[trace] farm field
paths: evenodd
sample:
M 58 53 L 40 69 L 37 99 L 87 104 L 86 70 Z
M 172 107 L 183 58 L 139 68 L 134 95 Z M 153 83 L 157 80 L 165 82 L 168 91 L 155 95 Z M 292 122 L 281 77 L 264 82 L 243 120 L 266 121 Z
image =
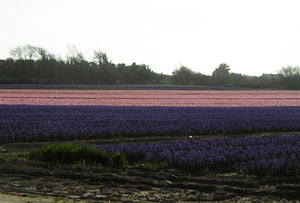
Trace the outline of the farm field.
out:
M 276 136 L 269 136 L 261 137 L 229 139 L 223 138 L 203 140 L 204 139 L 188 139 L 181 141 L 176 141 L 161 143 L 145 143 L 123 144 L 97 145 L 95 147 L 110 154 L 118 152 L 123 152 L 129 159 L 144 159 L 153 163 L 165 162 L 169 165 L 174 167 L 196 169 L 200 172 L 206 170 L 217 172 L 225 171 L 230 172 L 241 171 L 246 174 L 282 176 L 286 176 L 297 175 L 300 165 L 300 135 L 294 135 L 286 136 L 278 135 Z
M 181 107 L 265 107 L 300 106 L 300 91 L 277 91 L 273 90 L 269 91 L 263 90 L 207 90 L 128 90 L 14 90 L 0 89 L 0 105 L 43 105 L 88 106 L 163 106 L 172 107 L 176 106 Z
M 0 89 L 0 167 L 2 184 L 0 191 L 12 191 L 18 194 L 33 195 L 41 195 L 47 193 L 49 197 L 60 197 L 65 200 L 86 202 L 115 200 L 130 201 L 156 201 L 160 199 L 171 201 L 260 201 L 296 200 L 300 198 L 297 192 L 300 186 L 300 168 L 300 91 L 250 90 L 81 90 L 56 90 Z M 67 141 L 96 149 L 112 155 L 120 153 L 125 157 L 121 168 L 113 168 L 113 165 L 98 167 L 75 163 L 71 164 L 55 163 L 42 160 L 31 160 L 27 158 L 27 149 L 45 146 L 62 141 Z M 50 190 L 40 184 L 45 181 L 54 183 L 49 184 Z M 24 176 L 35 178 L 25 183 Z
M 44 84 L 40 85 L 36 84 L 0 84 L 0 89 L 28 89 L 35 90 L 33 89 L 40 90 L 38 89 L 65 90 L 248 90 L 252 88 L 238 87 L 229 87 L 215 86 L 181 85 L 153 85 L 131 84 L 101 85 L 81 85 L 71 84 L 73 85 L 68 84 L 62 85 L 64 84 L 50 84 L 48 85 Z
M 178 136 L 218 134 L 226 135 L 244 133 L 271 132 L 300 131 L 300 111 L 300 93 L 296 91 L 254 91 L 247 90 L 243 91 L 187 90 L 8 90 L 2 89 L 0 93 L 0 112 L 0 142 L 27 141 L 40 141 L 107 138 L 155 136 Z
M 226 135 L 246 133 L 271 132 L 279 132 L 300 131 L 300 107 L 209 107 L 150 107 L 88 106 L 47 106 L 5 105 L 7 106 L 0 106 L 1 115 L 0 116 L 0 142 L 49 141 L 56 141 L 71 140 L 115 138 L 130 137 L 181 136 L 222 135 Z

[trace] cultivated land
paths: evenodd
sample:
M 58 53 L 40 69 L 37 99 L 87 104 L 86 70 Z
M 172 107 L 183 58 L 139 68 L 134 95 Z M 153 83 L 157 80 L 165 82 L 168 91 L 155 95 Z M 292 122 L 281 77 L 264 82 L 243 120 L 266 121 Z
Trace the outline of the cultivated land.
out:
M 210 201 L 241 202 L 296 201 L 300 199 L 299 191 L 300 185 L 299 172 L 300 146 L 299 119 L 300 93 L 296 91 L 247 91 L 161 90 L 40 90 L 12 90 L 2 89 L 0 93 L 1 112 L 0 129 L 2 140 L 0 162 L 0 192 L 11 196 L 0 196 L 0 201 L 65 202 L 99 202 L 116 201 L 139 202 Z M 118 164 L 101 165 L 89 164 L 85 159 L 66 164 L 60 159 L 53 162 L 46 159 L 30 158 L 27 150 L 47 146 L 53 142 L 60 143 L 57 139 L 73 141 L 72 143 L 100 148 L 110 154 L 123 148 L 126 158 L 126 163 L 119 160 Z M 96 120 L 90 129 L 107 130 L 106 136 L 90 137 L 83 127 Z M 65 132 L 51 137 L 51 129 L 67 121 Z M 151 126 L 148 130 L 135 135 L 130 131 L 124 134 L 124 130 L 140 129 L 138 121 L 144 121 L 144 127 Z M 107 108 L 106 116 L 90 120 L 85 124 L 86 119 L 90 119 L 95 115 L 103 115 L 103 108 Z M 120 122 L 120 117 L 126 125 L 124 129 L 119 126 L 113 129 L 114 123 Z M 12 136 L 17 137 L 27 133 L 24 140 L 2 138 Z M 100 128 L 109 124 L 98 122 L 100 118 L 106 123 L 109 117 L 111 128 Z M 62 136 L 75 131 L 76 136 L 66 139 Z M 146 134 L 159 125 L 162 133 L 154 132 Z M 85 105 L 93 110 L 76 113 L 80 109 L 85 109 Z M 186 121 L 188 125 L 176 129 L 171 126 L 179 126 Z M 207 128 L 202 123 L 211 121 Z M 230 132 L 235 126 L 239 126 L 238 130 Z M 33 137 L 32 128 L 38 133 Z M 115 135 L 116 129 L 123 129 Z M 45 114 L 45 108 L 49 110 L 49 114 Z M 66 109 L 71 113 L 65 116 Z M 221 126 L 222 131 L 214 130 Z M 134 144 L 128 147 L 123 143 Z M 177 141 L 174 146 L 170 141 Z M 148 110 L 150 105 L 154 112 Z M 186 134 L 179 131 L 185 129 Z M 22 199 L 14 199 L 20 195 Z M 48 134 L 50 139 L 44 139 Z M 199 126 L 206 128 L 194 128 Z
M 276 107 L 291 106 L 300 107 L 300 91 L 259 90 L 174 90 L 44 90 L 0 89 L 0 105 L 52 105 L 75 106 L 155 106 L 178 107 Z
M 299 193 L 300 181 L 298 176 L 277 177 L 248 175 L 238 172 L 228 172 L 216 173 L 208 171 L 204 174 L 197 170 L 188 170 L 172 168 L 153 168 L 141 165 L 132 165 L 125 169 L 115 169 L 107 167 L 100 167 L 85 166 L 74 164 L 57 164 L 34 160 L 28 160 L 23 157 L 26 149 L 40 147 L 51 143 L 38 143 L 22 143 L 6 144 L 1 146 L 2 151 L 0 168 L 1 174 L 0 183 L 0 190 L 2 194 L 9 194 L 14 196 L 5 196 L 5 201 L 12 200 L 12 202 L 17 202 L 16 197 L 34 202 L 106 202 L 110 201 L 145 202 L 172 202 L 176 201 L 193 202 L 203 201 L 246 202 L 274 202 L 291 201 L 296 202 L 300 198 Z M 102 144 L 148 142 L 165 142 L 167 138 L 144 138 L 140 139 L 81 141 L 80 144 Z M 256 134 L 254 136 L 271 136 L 275 134 Z M 172 138 L 176 140 L 183 138 Z M 205 138 L 213 138 L 210 136 Z

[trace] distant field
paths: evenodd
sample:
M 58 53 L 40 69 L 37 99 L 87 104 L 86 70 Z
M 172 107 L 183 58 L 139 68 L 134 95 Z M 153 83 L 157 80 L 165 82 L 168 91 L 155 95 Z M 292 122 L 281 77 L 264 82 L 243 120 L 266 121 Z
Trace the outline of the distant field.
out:
M 240 91 L 228 90 L 224 91 L 208 90 L 79 90 L 13 90 L 1 89 L 0 94 L 0 140 L 5 142 L 16 141 L 29 141 L 87 139 L 100 138 L 127 137 L 160 136 L 200 135 L 269 132 L 300 131 L 300 91 L 260 91 L 248 90 Z
M 212 86 L 204 86 L 182 85 L 142 85 L 134 84 L 112 85 L 53 85 L 55 84 L 49 85 L 48 85 L 26 84 L 0 84 L 0 89 L 54 89 L 60 89 L 65 90 L 63 89 L 72 90 L 248 90 L 252 88 L 236 87 L 232 87 Z
M 295 106 L 300 106 L 300 91 L 252 90 L 244 90 L 240 91 L 234 90 L 225 90 L 221 91 L 215 90 L 32 90 L 0 89 L 0 105 L 54 105 L 77 106 L 152 106 L 185 107 L 272 107 Z

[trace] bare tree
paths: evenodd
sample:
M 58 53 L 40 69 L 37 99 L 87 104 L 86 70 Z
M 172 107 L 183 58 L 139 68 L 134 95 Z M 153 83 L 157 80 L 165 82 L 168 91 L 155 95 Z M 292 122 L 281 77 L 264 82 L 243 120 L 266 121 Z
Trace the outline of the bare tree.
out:
M 24 59 L 23 52 L 23 50 L 21 46 L 17 46 L 19 47 L 16 47 L 10 50 L 10 56 L 14 59 Z
M 68 45 L 67 60 L 68 62 L 72 64 L 79 63 L 85 60 L 84 59 L 82 52 L 78 51 L 78 50 L 75 45 Z
M 15 48 L 11 49 L 10 53 L 11 57 L 15 59 L 32 60 L 37 59 L 35 58 L 39 56 L 38 55 L 36 51 L 36 47 L 28 44 L 27 44 L 23 46 L 19 46 Z
M 55 56 L 45 49 L 41 47 L 35 47 L 35 50 L 38 55 L 40 60 L 45 60 L 54 59 L 55 57 Z
M 296 75 L 300 75 L 300 67 L 298 66 L 292 67 L 294 66 L 287 66 L 283 67 L 277 72 L 282 75 L 286 78 L 289 78 Z
M 104 64 L 108 64 L 112 63 L 112 59 L 110 62 L 108 59 L 107 54 L 100 50 L 96 51 L 94 51 L 94 58 L 95 62 L 99 65 Z
M 36 47 L 28 44 L 24 46 L 24 51 L 26 55 L 29 60 L 33 60 L 36 59 L 37 55 L 36 51 Z

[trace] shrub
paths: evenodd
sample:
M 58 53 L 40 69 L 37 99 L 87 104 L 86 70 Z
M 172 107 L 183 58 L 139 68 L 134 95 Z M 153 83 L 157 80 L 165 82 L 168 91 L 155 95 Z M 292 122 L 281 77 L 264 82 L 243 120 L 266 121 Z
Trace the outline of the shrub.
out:
M 61 143 L 57 144 L 52 144 L 36 149 L 32 149 L 28 151 L 28 159 L 37 159 L 48 162 L 57 163 L 69 164 L 80 163 L 84 164 L 93 165 L 111 166 L 119 168 L 123 168 L 127 163 L 126 158 L 124 154 L 116 153 L 110 155 L 103 151 L 98 150 L 94 148 L 70 143 Z

